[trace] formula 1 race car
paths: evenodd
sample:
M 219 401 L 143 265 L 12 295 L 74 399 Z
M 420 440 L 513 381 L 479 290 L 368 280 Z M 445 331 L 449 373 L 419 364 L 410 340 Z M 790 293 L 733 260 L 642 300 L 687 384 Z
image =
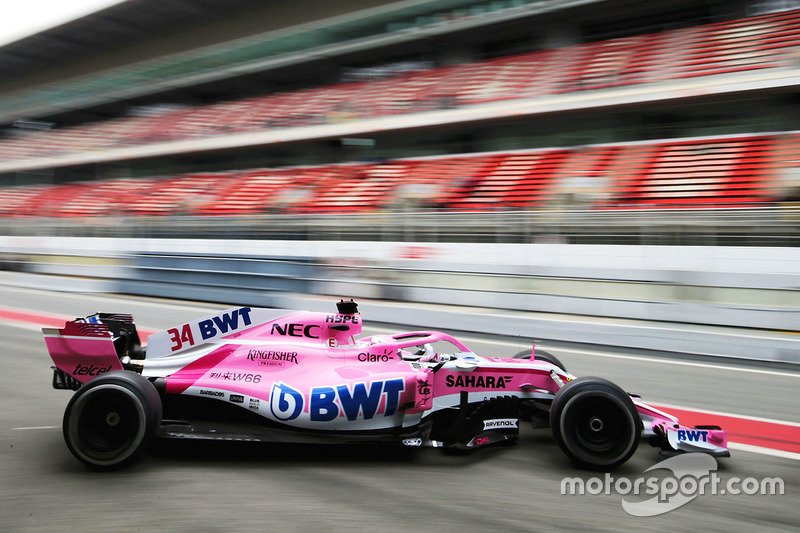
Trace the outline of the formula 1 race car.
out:
M 67 322 L 63 329 L 43 329 L 47 347 L 54 362 L 54 388 L 77 390 L 68 403 L 63 420 L 63 433 L 69 450 L 83 463 L 97 469 L 119 468 L 135 460 L 155 437 L 226 440 L 338 443 L 372 441 L 391 442 L 412 447 L 427 446 L 469 450 L 517 439 L 521 419 L 542 428 L 549 425 L 559 446 L 578 467 L 608 470 L 630 459 L 643 436 L 665 453 L 701 452 L 728 457 L 726 432 L 715 426 L 684 427 L 675 417 L 646 405 L 605 378 L 572 376 L 556 358 L 539 350 L 521 358 L 479 357 L 453 336 L 433 330 L 356 338 L 362 331 L 362 319 L 353 301 L 337 303 L 338 313 L 292 312 L 246 307 L 234 308 L 151 335 L 144 351 L 131 316 L 101 313 Z

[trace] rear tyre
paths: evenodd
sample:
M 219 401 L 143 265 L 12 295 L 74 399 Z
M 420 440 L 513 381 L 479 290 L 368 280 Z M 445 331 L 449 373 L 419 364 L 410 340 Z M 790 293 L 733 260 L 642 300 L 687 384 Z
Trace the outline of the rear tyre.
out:
M 131 463 L 145 450 L 152 440 L 161 422 L 162 408 L 160 399 L 154 386 L 143 376 L 127 371 L 120 370 L 107 373 L 93 379 L 81 387 L 70 400 L 66 408 L 63 421 L 63 433 L 68 448 L 77 459 L 92 468 L 100 470 L 108 470 L 120 468 Z
M 595 377 L 582 377 L 571 381 L 561 388 L 555 396 L 551 407 L 550 421 L 553 434 L 562 451 L 579 467 L 590 469 L 611 469 L 627 461 L 638 447 L 642 431 L 641 419 L 629 395 L 617 385 L 603 378 Z

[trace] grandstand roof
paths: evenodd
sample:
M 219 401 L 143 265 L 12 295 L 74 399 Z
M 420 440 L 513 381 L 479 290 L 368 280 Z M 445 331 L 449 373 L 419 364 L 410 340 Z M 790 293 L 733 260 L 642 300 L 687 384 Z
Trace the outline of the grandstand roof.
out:
M 66 58 L 79 58 L 97 54 L 99 50 L 110 51 L 124 47 L 132 42 L 139 42 L 151 39 L 167 31 L 174 30 L 177 22 L 185 27 L 203 25 L 217 21 L 222 16 L 227 16 L 264 3 L 258 0 L 172 0 L 165 2 L 158 0 L 128 0 L 121 3 L 0 47 L 0 71 L 7 73 L 14 72 L 26 72 L 37 68 L 48 67 L 61 63 Z
M 672 0 L 668 14 L 652 12 L 638 0 L 403 0 L 349 0 L 340 3 L 327 0 L 295 0 L 290 4 L 275 0 L 130 0 L 0 48 L 0 121 L 7 124 L 15 120 L 39 118 L 172 91 L 194 98 L 201 83 L 211 90 L 211 99 L 246 86 L 242 77 L 256 75 L 262 85 L 261 73 L 290 68 L 299 74 L 300 64 L 393 46 L 394 54 L 409 53 L 409 41 L 418 41 L 419 51 L 438 47 L 469 47 L 477 35 L 501 35 L 509 44 L 515 39 L 530 41 L 530 24 L 520 23 L 525 18 L 572 10 L 571 20 L 582 27 L 583 39 L 592 40 L 632 31 L 628 22 L 622 29 L 608 25 L 607 12 L 633 23 L 641 31 L 669 28 L 671 16 L 702 23 L 730 9 L 718 7 L 727 0 Z M 539 38 L 551 30 L 536 31 Z M 191 95 L 183 94 L 191 86 Z

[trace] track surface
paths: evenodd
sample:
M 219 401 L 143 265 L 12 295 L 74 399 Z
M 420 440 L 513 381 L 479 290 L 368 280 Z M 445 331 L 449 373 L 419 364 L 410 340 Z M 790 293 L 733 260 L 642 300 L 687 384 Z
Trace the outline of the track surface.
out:
M 517 446 L 482 450 L 469 456 L 451 456 L 434 449 L 406 450 L 370 446 L 338 447 L 227 443 L 161 443 L 139 463 L 122 472 L 96 473 L 87 470 L 70 455 L 61 437 L 61 416 L 71 393 L 50 389 L 50 363 L 38 328 L 22 324 L 0 325 L 0 515 L 3 531 L 58 531 L 79 526 L 82 531 L 134 530 L 195 531 L 247 530 L 336 531 L 479 531 L 628 530 L 663 531 L 683 527 L 732 531 L 795 531 L 800 519 L 800 462 L 795 459 L 734 450 L 732 458 L 720 460 L 718 473 L 724 481 L 734 477 L 782 477 L 786 495 L 702 495 L 680 508 L 660 516 L 639 519 L 623 512 L 620 494 L 561 495 L 561 479 L 576 476 L 586 480 L 599 474 L 575 470 L 556 446 L 549 431 L 524 428 Z M 800 423 L 797 395 L 800 376 L 797 372 L 692 361 L 673 361 L 643 355 L 547 348 L 578 375 L 603 375 L 650 402 Z M 162 329 L 225 307 L 187 302 L 165 302 L 114 296 L 67 294 L 0 288 L 0 306 L 48 314 L 77 316 L 99 311 L 131 312 L 140 328 Z M 631 460 L 611 475 L 636 479 L 662 459 L 654 449 L 643 444 Z M 474 339 L 460 336 L 477 354 L 509 356 L 525 348 L 525 343 L 504 339 Z M 366 327 L 365 335 L 385 330 Z

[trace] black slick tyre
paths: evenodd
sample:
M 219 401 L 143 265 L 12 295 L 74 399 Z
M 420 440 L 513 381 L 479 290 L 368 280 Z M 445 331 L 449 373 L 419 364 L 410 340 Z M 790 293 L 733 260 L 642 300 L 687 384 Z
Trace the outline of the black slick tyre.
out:
M 140 456 L 153 439 L 161 423 L 162 408 L 159 396 L 154 386 L 143 376 L 128 371 L 118 370 L 101 375 L 84 384 L 71 398 L 66 408 L 63 420 L 63 434 L 70 452 L 79 460 L 91 468 L 99 470 L 111 470 L 126 466 Z
M 641 419 L 629 395 L 617 385 L 608 380 L 598 377 L 581 377 L 569 382 L 558 391 L 553 400 L 550 413 L 551 428 L 555 439 L 562 450 L 574 464 L 582 468 L 597 470 L 611 469 L 627 461 L 637 449 L 641 437 L 642 427 Z

